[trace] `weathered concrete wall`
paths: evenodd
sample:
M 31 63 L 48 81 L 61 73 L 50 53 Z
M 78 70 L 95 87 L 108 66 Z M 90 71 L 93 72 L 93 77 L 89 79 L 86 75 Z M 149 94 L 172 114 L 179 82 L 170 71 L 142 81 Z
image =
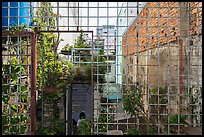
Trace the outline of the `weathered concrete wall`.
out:
M 144 102 L 147 106 L 147 94 L 148 96 L 147 87 L 150 89 L 159 86 L 163 87 L 168 86 L 170 95 L 169 98 L 169 105 L 168 107 L 170 112 L 174 112 L 178 111 L 175 108 L 179 105 L 178 96 L 180 92 L 180 86 L 184 87 L 184 94 L 187 93 L 187 89 L 193 86 L 197 88 L 202 87 L 202 35 L 196 36 L 190 38 L 188 46 L 184 41 L 184 46 L 182 62 L 184 69 L 182 72 L 183 77 L 182 78 L 182 84 L 180 80 L 179 82 L 180 71 L 179 67 L 180 63 L 180 55 L 179 51 L 180 45 L 176 44 L 163 45 L 163 46 L 147 50 L 138 54 L 138 72 L 137 69 L 137 54 L 130 56 L 123 57 L 123 83 L 134 83 L 139 82 L 141 87 L 143 87 L 143 93 L 145 93 Z M 137 80 L 137 74 L 139 75 Z M 185 105 L 183 101 L 182 105 Z
M 202 87 L 202 36 L 201 34 L 198 38 L 197 36 L 192 37 L 191 42 L 192 40 L 192 46 L 189 46 L 189 54 L 188 52 L 189 58 L 189 84 L 196 87 Z

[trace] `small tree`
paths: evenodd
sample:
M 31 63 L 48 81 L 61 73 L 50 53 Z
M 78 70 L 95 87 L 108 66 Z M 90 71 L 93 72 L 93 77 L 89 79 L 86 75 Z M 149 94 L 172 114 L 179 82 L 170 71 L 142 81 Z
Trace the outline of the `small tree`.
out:
M 56 62 L 57 57 L 58 59 L 57 49 L 60 41 L 63 39 L 59 40 L 59 36 L 53 33 L 38 33 L 39 31 L 48 30 L 55 30 L 56 28 L 55 23 L 56 25 L 56 19 L 58 15 L 54 13 L 52 8 L 51 6 L 51 2 L 40 2 L 40 9 L 36 11 L 36 15 L 37 17 L 33 19 L 33 22 L 34 26 L 32 29 L 37 32 L 37 47 L 38 55 L 37 59 L 38 63 L 37 70 L 37 87 L 40 92 L 42 87 L 46 82 L 47 81 L 51 81 L 47 78 L 51 76 L 49 75 L 52 74 L 54 72 L 58 73 L 60 68 L 58 65 L 59 62 Z M 47 16 L 50 16 L 48 19 Z M 45 82 L 45 83 L 43 82 L 44 80 Z
M 123 106 L 125 111 L 130 114 L 130 115 L 135 117 L 135 132 L 136 134 L 139 130 L 140 129 L 136 129 L 136 124 L 137 116 L 140 114 L 142 114 L 144 119 L 147 124 L 146 128 L 148 133 L 149 131 L 149 125 L 148 114 L 145 112 L 144 107 L 142 100 L 142 95 L 141 88 L 140 90 L 138 83 L 136 87 L 135 85 L 127 89 L 127 93 L 123 98 Z M 132 134 L 132 129 L 131 132 Z
M 144 109 L 143 104 L 141 98 L 142 96 L 140 91 L 138 92 L 136 91 L 140 89 L 136 89 L 136 86 L 135 86 L 133 86 L 129 88 L 127 92 L 127 96 L 126 94 L 124 98 L 123 97 L 123 102 L 124 110 L 132 116 L 136 117 L 135 118 L 135 121 L 136 119 L 136 118 L 139 113 L 139 112 L 143 111 L 141 112 L 144 112 Z M 136 121 L 135 122 L 135 129 L 136 127 Z

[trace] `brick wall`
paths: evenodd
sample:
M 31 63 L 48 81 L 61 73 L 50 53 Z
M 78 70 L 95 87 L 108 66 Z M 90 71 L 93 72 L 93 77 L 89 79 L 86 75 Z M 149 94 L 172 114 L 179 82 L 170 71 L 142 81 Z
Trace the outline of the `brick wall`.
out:
M 140 13 L 139 15 L 130 26 L 126 32 L 124 34 L 122 40 L 123 47 L 122 52 L 123 52 L 123 56 L 135 54 L 137 50 L 136 45 L 140 45 L 138 51 L 141 52 L 145 50 L 150 46 L 150 48 L 153 48 L 159 44 L 164 44 L 168 43 L 173 42 L 177 39 L 175 38 L 180 35 L 179 32 L 180 27 L 179 12 L 179 3 L 177 2 L 148 2 L 144 8 Z M 190 2 L 190 27 L 189 25 L 190 35 L 202 34 L 202 2 Z M 136 37 L 138 35 L 138 40 Z M 137 35 L 136 33 L 137 31 L 138 33 Z

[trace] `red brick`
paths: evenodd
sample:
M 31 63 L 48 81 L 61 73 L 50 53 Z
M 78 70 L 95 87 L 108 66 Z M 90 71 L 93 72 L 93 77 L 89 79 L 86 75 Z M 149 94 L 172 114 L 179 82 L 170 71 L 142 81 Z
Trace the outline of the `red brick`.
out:
M 167 43 L 167 39 L 164 35 L 168 33 L 168 28 L 163 27 L 164 26 L 168 26 L 168 18 L 163 18 L 165 17 L 169 17 L 170 34 L 169 35 L 170 37 L 168 42 L 171 42 L 176 40 L 175 36 L 173 35 L 179 36 L 178 30 L 179 14 L 179 9 L 174 7 L 178 7 L 178 2 L 160 2 L 160 8 L 154 8 L 158 6 L 158 2 L 148 2 L 146 6 L 149 9 L 145 8 L 140 12 L 139 18 L 137 23 L 135 18 L 134 22 L 130 25 L 130 26 L 127 31 L 123 36 L 122 45 L 123 43 L 123 54 L 124 56 L 128 55 L 133 54 L 136 52 L 136 46 L 127 46 L 130 45 L 136 45 L 137 43 L 136 32 L 138 32 L 139 50 L 139 52 L 146 50 L 144 47 L 148 43 L 149 43 L 151 48 L 152 47 L 159 42 L 161 44 L 165 44 Z M 197 33 L 202 33 L 202 28 L 197 29 L 193 27 L 198 26 L 202 26 L 202 2 L 190 2 L 191 12 L 191 17 L 193 13 L 194 14 L 200 17 L 199 19 L 191 18 L 190 27 L 190 35 L 193 35 Z M 168 8 L 161 8 L 163 7 L 167 7 L 170 6 L 170 13 L 168 16 Z M 146 38 L 140 38 L 141 36 L 144 37 L 150 36 L 150 40 Z M 149 32 L 148 29 L 144 26 L 147 26 L 148 24 L 149 23 Z M 162 38 L 157 39 L 156 36 L 160 36 Z M 161 14 L 161 18 L 157 16 Z M 171 30 L 174 26 L 175 30 Z M 152 35 L 155 39 L 151 39 Z M 201 8 L 197 8 L 198 5 Z M 176 17 L 177 18 L 172 18 L 172 17 Z M 149 15 L 149 19 L 148 21 L 148 17 Z M 161 32 L 163 29 L 163 33 Z M 162 28 L 161 27 L 157 26 L 162 26 Z M 134 27 L 137 26 L 136 28 Z

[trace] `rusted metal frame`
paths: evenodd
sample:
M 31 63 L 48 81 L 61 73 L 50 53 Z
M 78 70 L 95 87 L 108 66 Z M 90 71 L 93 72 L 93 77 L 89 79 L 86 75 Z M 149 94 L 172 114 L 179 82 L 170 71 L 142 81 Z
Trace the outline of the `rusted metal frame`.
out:
M 37 63 L 37 57 L 36 40 L 36 36 L 34 32 L 24 31 L 14 31 L 16 32 L 12 34 L 11 31 L 2 31 L 2 36 L 7 36 L 5 35 L 12 37 L 12 36 L 15 37 L 21 37 L 25 36 L 27 37 L 31 36 L 32 40 L 31 53 L 31 98 L 30 115 L 31 120 L 30 127 L 31 133 L 28 133 L 34 135 L 35 135 L 36 131 L 36 84 L 37 76 L 36 72 L 37 68 L 36 69 Z M 29 66 L 29 64 L 26 65 Z
M 12 34 L 12 32 L 12 31 L 2 30 L 2 36 L 8 35 L 12 37 L 12 36 L 16 36 L 20 37 L 25 36 L 32 36 L 33 34 L 33 32 L 29 31 L 13 31 L 14 32 L 16 32 Z
M 32 34 L 32 39 L 31 56 L 31 65 L 32 63 L 31 68 L 31 112 L 30 110 L 31 114 L 30 114 L 31 116 L 31 134 L 34 135 L 36 134 L 36 92 L 37 88 L 36 90 L 37 78 L 37 39 L 36 34 L 34 31 Z

